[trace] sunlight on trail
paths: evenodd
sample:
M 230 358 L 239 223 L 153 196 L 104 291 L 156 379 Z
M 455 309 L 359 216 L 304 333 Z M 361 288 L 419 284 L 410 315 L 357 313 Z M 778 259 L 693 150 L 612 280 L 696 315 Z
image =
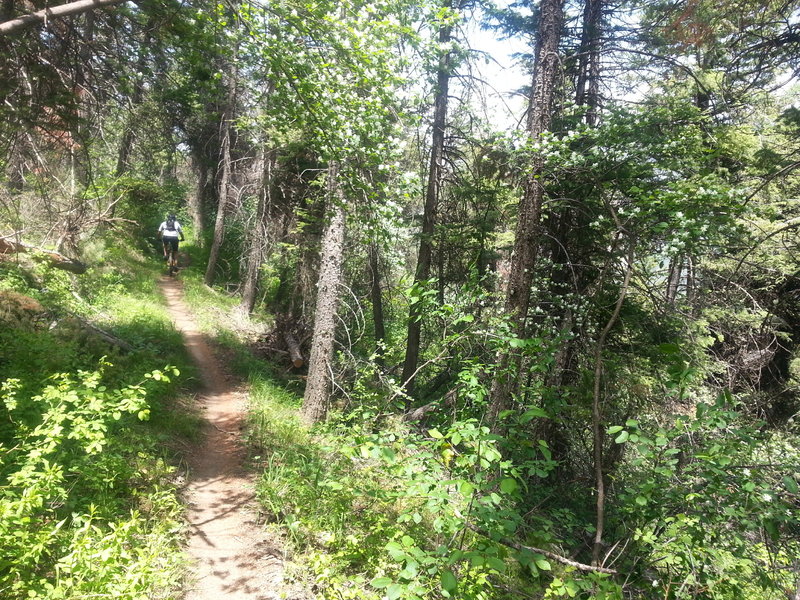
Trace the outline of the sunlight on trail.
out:
M 186 345 L 199 369 L 206 392 L 198 400 L 206 419 L 204 438 L 188 457 L 190 472 L 186 491 L 188 534 L 187 550 L 196 566 L 184 596 L 187 600 L 236 599 L 269 600 L 286 596 L 282 590 L 283 566 L 280 549 L 259 525 L 253 490 L 254 486 L 253 476 L 243 469 L 244 449 L 240 439 L 246 401 L 246 394 L 233 388 L 221 369 L 183 301 L 183 288 L 176 279 L 163 278 L 159 284 L 177 328 L 181 331 Z

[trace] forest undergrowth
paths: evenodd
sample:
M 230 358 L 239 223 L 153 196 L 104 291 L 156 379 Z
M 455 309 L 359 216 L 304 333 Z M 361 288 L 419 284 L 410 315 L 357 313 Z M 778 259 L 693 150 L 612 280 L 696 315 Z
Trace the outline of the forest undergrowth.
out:
M 373 366 L 363 362 L 356 384 L 341 394 L 327 421 L 310 428 L 301 420 L 303 377 L 278 357 L 253 354 L 253 327 L 236 316 L 235 300 L 203 286 L 198 279 L 187 281 L 187 294 L 209 333 L 216 336 L 233 369 L 250 382 L 249 444 L 251 464 L 259 475 L 258 494 L 266 523 L 282 536 L 295 566 L 288 572 L 321 599 L 360 599 L 650 598 L 781 599 L 795 588 L 798 545 L 794 532 L 800 458 L 796 436 L 761 426 L 730 393 L 706 394 L 691 411 L 679 400 L 690 388 L 691 376 L 673 344 L 661 347 L 665 362 L 684 365 L 664 373 L 672 413 L 643 414 L 608 427 L 606 433 L 619 450 L 620 464 L 610 483 L 606 531 L 624 543 L 608 544 L 602 568 L 591 565 L 591 543 L 596 518 L 579 486 L 591 484 L 556 476 L 566 463 L 546 441 L 528 436 L 534 422 L 541 427 L 560 417 L 534 406 L 515 418 L 508 414 L 503 431 L 495 431 L 477 417 L 489 392 L 474 364 L 462 364 L 458 400 L 445 411 L 442 403 L 421 422 L 402 418 L 402 394 L 382 387 Z
M 266 525 L 278 531 L 294 564 L 288 573 L 321 599 L 538 598 L 777 598 L 795 585 L 797 542 L 794 513 L 798 494 L 796 437 L 764 427 L 743 412 L 730 392 L 707 397 L 691 412 L 627 419 L 606 429 L 624 457 L 612 480 L 606 530 L 626 544 L 606 549 L 617 558 L 599 569 L 590 565 L 590 541 L 595 525 L 592 510 L 572 484 L 554 475 L 564 463 L 546 441 L 528 436 L 532 423 L 544 425 L 556 416 L 533 406 L 493 431 L 477 416 L 488 392 L 474 364 L 463 363 L 457 400 L 420 421 L 402 419 L 402 395 L 382 385 L 373 365 L 362 363 L 354 386 L 340 396 L 327 421 L 310 428 L 300 420 L 303 379 L 276 356 L 255 355 L 253 341 L 261 337 L 271 318 L 252 319 L 237 310 L 236 299 L 204 286 L 198 273 L 189 268 L 181 273 L 187 298 L 204 330 L 214 338 L 231 372 L 249 380 L 250 404 L 247 438 Z M 194 436 L 198 418 L 180 398 L 195 377 L 178 333 L 172 328 L 153 284 L 158 274 L 153 258 L 110 246 L 97 246 L 92 269 L 79 279 L 34 261 L 2 263 L 3 353 L 2 504 L 0 519 L 4 544 L 0 587 L 7 598 L 75 598 L 108 594 L 123 598 L 174 598 L 185 567 L 180 552 L 182 508 L 177 498 L 181 442 Z M 690 384 L 686 370 L 670 370 L 674 406 Z M 667 344 L 661 350 L 668 364 L 678 350 Z M 88 323 L 103 331 L 111 340 L 98 336 Z
M 194 372 L 178 333 L 171 324 L 155 286 L 158 271 L 153 257 L 97 239 L 87 253 L 92 267 L 80 277 L 55 269 L 37 255 L 0 261 L 0 378 L 2 382 L 0 432 L 0 597 L 9 599 L 110 597 L 132 599 L 175 598 L 185 566 L 181 551 L 183 510 L 177 493 L 182 479 L 180 465 L 185 443 L 197 435 L 198 419 L 187 400 Z

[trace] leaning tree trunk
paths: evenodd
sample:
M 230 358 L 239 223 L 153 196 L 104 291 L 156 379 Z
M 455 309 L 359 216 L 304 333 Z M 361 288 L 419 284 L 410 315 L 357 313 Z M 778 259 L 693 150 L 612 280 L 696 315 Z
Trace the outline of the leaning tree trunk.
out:
M 304 420 L 309 424 L 324 420 L 328 409 L 332 382 L 331 378 L 334 344 L 335 324 L 338 308 L 344 251 L 345 225 L 345 209 L 337 179 L 338 175 L 338 164 L 332 163 L 328 171 L 328 181 L 326 215 L 327 223 L 322 236 L 320 270 L 318 279 L 314 325 L 307 381 L 302 410 Z
M 243 287 L 242 300 L 240 304 L 241 308 L 249 313 L 253 311 L 255 305 L 259 282 L 260 269 L 264 253 L 264 249 L 267 243 L 267 217 L 271 203 L 271 189 L 273 173 L 276 160 L 276 153 L 273 149 L 266 152 L 264 159 L 264 165 L 262 182 L 257 209 L 255 224 L 249 242 L 250 246 L 248 251 L 247 268 Z
M 518 219 L 507 287 L 505 310 L 511 321 L 512 333 L 521 338 L 525 337 L 525 326 L 529 305 L 531 288 L 538 247 L 538 236 L 544 192 L 542 181 L 544 158 L 538 151 L 533 157 L 533 161 L 518 208 Z M 532 143 L 537 143 L 542 135 L 550 129 L 552 118 L 552 106 L 560 62 L 558 54 L 558 47 L 561 35 L 563 15 L 563 0 L 543 0 L 541 5 L 540 28 L 527 125 L 529 137 Z M 520 361 L 520 356 L 507 350 L 500 354 L 490 394 L 489 420 L 494 423 L 515 390 Z
M 429 172 L 425 200 L 417 263 L 414 281 L 415 286 L 422 285 L 430 276 L 432 258 L 433 240 L 438 200 L 443 168 L 442 164 L 448 104 L 449 85 L 451 73 L 451 52 L 445 52 L 440 55 L 437 70 L 437 82 L 434 111 L 431 152 L 429 162 Z M 421 301 L 410 305 L 408 324 L 406 350 L 401 381 L 406 393 L 411 396 L 413 391 L 420 349 L 423 308 Z M 441 47 L 447 47 L 452 35 L 452 26 L 448 24 L 439 27 L 439 42 Z M 443 6 L 446 10 L 452 8 L 452 0 L 444 0 Z

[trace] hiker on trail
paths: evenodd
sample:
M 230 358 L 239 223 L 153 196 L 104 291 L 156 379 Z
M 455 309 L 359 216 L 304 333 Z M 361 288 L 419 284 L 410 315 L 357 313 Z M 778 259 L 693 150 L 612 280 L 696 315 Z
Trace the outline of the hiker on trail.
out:
M 176 215 L 170 214 L 165 221 L 160 224 L 158 231 L 158 236 L 162 239 L 164 252 L 164 260 L 174 262 L 177 256 L 179 240 L 182 241 L 185 239 L 180 223 L 176 220 Z

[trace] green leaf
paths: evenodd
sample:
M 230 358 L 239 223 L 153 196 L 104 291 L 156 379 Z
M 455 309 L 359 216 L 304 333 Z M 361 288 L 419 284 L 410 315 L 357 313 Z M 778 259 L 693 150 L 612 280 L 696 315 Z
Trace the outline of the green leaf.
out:
M 379 577 L 374 579 L 369 583 L 374 587 L 380 589 L 388 587 L 393 581 L 391 578 L 385 577 Z
M 505 478 L 500 482 L 500 487 L 501 491 L 507 494 L 513 493 L 518 487 L 516 480 L 512 478 Z
M 521 423 L 526 423 L 535 418 L 549 418 L 549 414 L 544 410 L 538 407 L 534 407 L 527 410 L 521 415 L 520 420 Z
M 491 568 L 501 573 L 506 571 L 506 567 L 505 562 L 500 559 L 496 557 L 491 557 L 486 557 L 486 564 Z
M 404 590 L 405 586 L 398 584 L 394 584 L 389 586 L 386 593 L 388 600 L 395 600 L 401 596 Z
M 451 570 L 447 570 L 441 573 L 441 584 L 443 589 L 449 592 L 455 592 L 457 589 L 457 579 Z
M 613 426 L 608 428 L 607 433 L 610 435 L 612 435 L 619 432 L 623 430 L 623 426 Z
M 429 429 L 428 434 L 433 438 L 438 439 L 442 439 L 444 438 L 443 434 L 436 429 Z
M 536 559 L 535 562 L 536 567 L 541 570 L 546 571 L 550 571 L 551 567 L 550 562 L 543 558 L 540 559 Z
M 403 548 L 399 543 L 395 542 L 388 542 L 385 548 L 393 560 L 402 560 L 406 555 L 406 554 Z
M 629 438 L 629 433 L 626 431 L 622 431 L 615 439 L 615 443 L 620 444 L 625 443 Z
M 798 485 L 796 481 L 793 477 L 789 476 L 784 476 L 782 479 L 784 485 L 789 492 L 793 494 L 798 494 Z

